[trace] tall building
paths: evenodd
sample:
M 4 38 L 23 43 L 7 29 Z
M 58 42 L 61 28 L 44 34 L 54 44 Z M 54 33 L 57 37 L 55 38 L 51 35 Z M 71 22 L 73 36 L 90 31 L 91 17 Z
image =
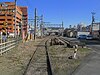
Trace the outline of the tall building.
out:
M 15 3 L 13 2 L 6 2 L 2 3 L 2 5 L 0 7 L 0 13 L 1 11 L 0 16 L 0 29 L 1 31 L 3 27 L 4 29 L 4 24 L 7 28 L 7 31 L 10 33 L 14 33 L 15 31 L 14 27 L 15 29 Z M 16 14 L 16 33 L 19 34 L 19 23 L 21 23 L 22 19 L 22 13 L 19 7 L 17 5 L 16 9 L 17 13 Z
M 23 31 L 24 29 L 25 33 L 24 35 L 27 34 L 27 23 L 28 21 L 27 16 L 28 18 L 27 11 L 27 7 L 15 6 L 15 3 L 16 2 L 5 2 L 1 4 L 0 7 L 0 30 L 1 32 L 3 27 L 4 29 L 6 26 L 7 32 L 14 34 L 15 32 L 15 17 L 16 19 L 16 34 L 19 35 L 21 31 L 21 27 Z M 15 15 L 15 8 L 16 7 L 16 18 Z
M 28 26 L 27 28 L 28 22 L 28 18 L 27 7 L 24 7 L 20 6 L 20 8 L 22 12 L 22 29 L 23 35 L 26 35 L 27 34 Z

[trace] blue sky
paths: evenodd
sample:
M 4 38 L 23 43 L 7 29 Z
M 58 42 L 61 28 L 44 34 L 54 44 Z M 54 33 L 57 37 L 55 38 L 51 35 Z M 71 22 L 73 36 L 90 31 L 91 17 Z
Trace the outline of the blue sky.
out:
M 38 15 L 42 15 L 43 13 L 44 17 L 44 21 L 46 22 L 57 23 L 61 23 L 63 20 L 64 24 L 64 27 L 69 27 L 69 25 L 75 25 L 81 22 L 82 22 L 88 25 L 89 24 L 91 23 L 91 12 L 96 12 L 95 16 L 96 20 L 96 21 L 100 21 L 100 0 L 17 0 L 17 4 L 21 6 L 28 6 L 28 10 L 29 18 L 34 18 L 34 9 L 37 8 L 38 14 Z M 0 0 L 2 2 L 13 1 L 15 0 Z

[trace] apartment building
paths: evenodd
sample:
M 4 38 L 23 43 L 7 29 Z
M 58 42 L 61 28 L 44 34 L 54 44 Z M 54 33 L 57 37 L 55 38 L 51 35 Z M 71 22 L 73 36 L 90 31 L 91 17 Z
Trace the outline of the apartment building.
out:
M 27 34 L 27 20 L 28 22 L 27 17 L 28 17 L 27 14 L 27 7 L 24 7 L 16 6 L 16 18 L 15 15 L 15 2 L 5 2 L 1 4 L 0 7 L 0 31 L 2 31 L 2 27 L 3 29 L 6 25 L 7 32 L 14 34 L 15 32 L 15 17 L 16 19 L 16 34 L 19 35 L 20 35 L 21 31 L 21 27 L 23 31 L 24 29 L 25 33 L 24 35 Z
M 27 28 L 28 22 L 28 18 L 27 7 L 24 7 L 20 6 L 20 8 L 22 12 L 22 29 L 23 35 L 26 35 L 27 34 L 28 26 Z

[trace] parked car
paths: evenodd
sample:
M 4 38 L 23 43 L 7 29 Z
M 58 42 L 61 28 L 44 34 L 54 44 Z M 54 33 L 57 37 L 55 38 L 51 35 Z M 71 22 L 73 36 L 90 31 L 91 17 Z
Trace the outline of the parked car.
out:
M 79 34 L 78 39 L 86 39 L 87 36 L 85 35 L 80 35 Z
M 86 38 L 88 40 L 92 40 L 93 38 L 93 36 L 91 35 L 87 35 Z

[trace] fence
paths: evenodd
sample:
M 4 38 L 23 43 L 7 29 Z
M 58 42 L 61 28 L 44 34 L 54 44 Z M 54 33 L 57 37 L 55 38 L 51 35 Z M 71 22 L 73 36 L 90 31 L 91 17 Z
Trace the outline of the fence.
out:
M 21 39 L 16 39 L 18 40 L 14 40 L 6 42 L 0 44 L 0 53 L 1 55 L 9 50 L 13 48 L 17 45 L 20 40 Z

